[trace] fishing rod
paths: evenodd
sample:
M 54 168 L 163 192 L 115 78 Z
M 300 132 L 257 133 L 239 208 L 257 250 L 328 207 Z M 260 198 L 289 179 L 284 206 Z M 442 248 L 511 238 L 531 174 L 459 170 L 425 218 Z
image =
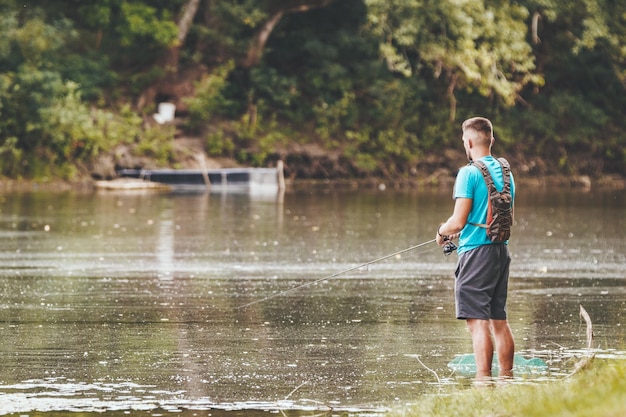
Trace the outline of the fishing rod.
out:
M 378 258 L 350 268 L 341 271 L 325 277 L 299 285 L 283 291 L 279 292 L 258 300 L 253 301 L 237 307 L 237 309 L 245 308 L 285 294 L 327 280 L 331 279 L 343 274 L 356 270 L 398 255 L 414 250 L 432 243 L 436 242 L 436 238 L 428 241 Z M 457 247 L 449 240 L 444 247 L 444 254 L 448 255 Z

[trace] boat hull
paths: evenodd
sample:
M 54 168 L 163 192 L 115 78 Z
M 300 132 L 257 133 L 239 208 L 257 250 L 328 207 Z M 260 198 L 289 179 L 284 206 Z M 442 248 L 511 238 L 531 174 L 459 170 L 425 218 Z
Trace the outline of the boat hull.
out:
M 209 190 L 213 192 L 277 192 L 282 186 L 282 169 L 278 168 L 232 168 L 213 170 L 194 170 L 156 169 L 152 170 L 138 169 L 124 169 L 117 172 L 121 178 L 132 178 L 154 183 L 167 184 L 175 190 Z

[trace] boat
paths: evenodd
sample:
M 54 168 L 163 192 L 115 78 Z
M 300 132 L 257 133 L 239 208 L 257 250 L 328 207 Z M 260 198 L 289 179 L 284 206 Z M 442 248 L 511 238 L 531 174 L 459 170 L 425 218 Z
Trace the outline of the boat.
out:
M 226 192 L 242 192 L 255 194 L 260 193 L 275 193 L 285 188 L 283 164 L 279 162 L 276 167 L 266 168 L 232 168 L 210 169 L 123 169 L 117 172 L 119 178 L 128 178 L 147 183 L 165 184 L 175 191 L 195 191 Z

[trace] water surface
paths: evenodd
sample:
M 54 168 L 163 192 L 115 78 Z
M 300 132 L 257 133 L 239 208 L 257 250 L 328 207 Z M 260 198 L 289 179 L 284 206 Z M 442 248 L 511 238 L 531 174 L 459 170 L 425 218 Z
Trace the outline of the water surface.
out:
M 279 410 L 299 415 L 327 411 L 367 414 L 414 401 L 422 395 L 460 389 L 470 384 L 467 378 L 451 374 L 446 365 L 456 355 L 472 351 L 465 324 L 454 319 L 453 278 L 456 254 L 446 257 L 434 243 L 336 276 L 340 272 L 432 239 L 437 225 L 450 215 L 453 203 L 448 192 L 427 191 L 411 192 L 319 189 L 289 190 L 283 197 L 218 194 L 88 193 L 13 193 L 0 195 L 0 414 L 69 411 L 119 413 L 132 411 L 155 415 L 171 412 L 187 413 Z M 583 304 L 593 320 L 597 355 L 624 358 L 624 327 L 626 247 L 623 192 L 519 192 L 513 241 L 509 314 L 519 353 L 544 358 L 550 366 L 549 374 L 519 376 L 526 381 L 563 378 L 586 353 L 586 329 L 578 310 Z

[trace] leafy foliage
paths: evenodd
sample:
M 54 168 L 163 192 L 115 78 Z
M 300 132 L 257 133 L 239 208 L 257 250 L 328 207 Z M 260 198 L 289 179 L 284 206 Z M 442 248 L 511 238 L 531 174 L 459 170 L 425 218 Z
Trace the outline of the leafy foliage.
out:
M 178 23 L 190 0 L 161 1 L 123 0 L 55 0 L 26 6 L 14 0 L 0 0 L 0 173 L 9 176 L 76 175 L 77 169 L 122 143 L 132 144 L 137 153 L 150 155 L 165 164 L 171 163 L 173 128 L 153 128 L 141 112 L 130 104 L 150 89 L 176 99 L 188 116 L 183 128 L 190 133 L 203 135 L 210 154 L 235 157 L 246 163 L 263 165 L 271 155 L 296 143 L 318 143 L 350 160 L 360 175 L 404 175 L 427 157 L 457 143 L 460 119 L 482 113 L 496 122 L 499 153 L 514 152 L 528 159 L 540 154 L 552 161 L 553 171 L 567 173 L 626 173 L 626 124 L 621 113 L 626 104 L 626 5 L 610 0 L 576 0 L 569 2 L 526 0 L 511 3 L 503 0 L 296 0 L 289 2 L 250 0 L 200 2 L 187 38 L 181 42 Z M 267 31 L 260 64 L 249 68 L 240 64 L 263 30 Z M 150 101 L 145 108 L 148 112 L 158 104 Z M 180 89 L 185 82 L 194 89 Z
M 369 21 L 372 31 L 380 36 L 382 40 L 380 51 L 390 70 L 409 76 L 422 66 L 429 67 L 435 77 L 445 75 L 449 83 L 452 95 L 457 87 L 475 91 L 484 96 L 494 95 L 501 98 L 506 105 L 514 104 L 518 92 L 529 82 L 542 83 L 541 77 L 533 73 L 534 61 L 531 48 L 525 39 L 528 10 L 522 6 L 503 1 L 487 2 L 475 0 L 437 2 L 405 0 L 367 0 L 366 4 L 370 7 Z
M 40 10 L 34 10 L 32 18 L 18 19 L 17 13 L 2 15 L 7 30 L 1 44 L 0 52 L 13 63 L 0 74 L 0 151 L 5 158 L 0 167 L 0 173 L 14 177 L 37 177 L 56 176 L 69 179 L 77 174 L 77 163 L 91 160 L 118 143 L 127 142 L 131 143 L 150 132 L 142 128 L 142 120 L 138 115 L 127 110 L 114 113 L 110 111 L 92 108 L 82 99 L 80 85 L 73 81 L 64 81 L 66 70 L 63 65 L 64 48 L 76 35 L 69 20 L 63 19 L 47 23 Z

